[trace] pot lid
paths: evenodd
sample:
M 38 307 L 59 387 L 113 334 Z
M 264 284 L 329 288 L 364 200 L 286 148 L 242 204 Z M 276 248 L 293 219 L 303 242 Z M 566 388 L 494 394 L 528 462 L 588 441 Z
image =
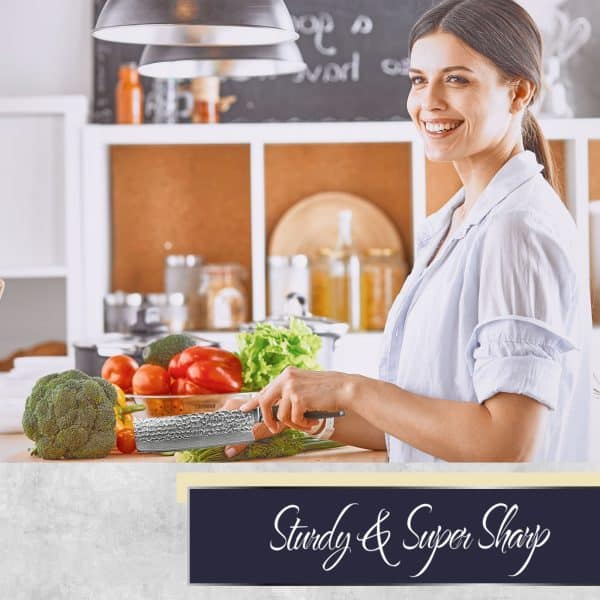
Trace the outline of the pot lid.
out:
M 346 334 L 349 328 L 349 324 L 344 322 L 337 321 L 323 317 L 315 316 L 308 312 L 306 308 L 306 299 L 301 295 L 295 292 L 291 292 L 286 297 L 285 310 L 285 314 L 276 316 L 272 316 L 262 321 L 257 321 L 241 325 L 240 329 L 243 331 L 253 331 L 257 323 L 268 323 L 275 326 L 289 328 L 291 318 L 299 319 L 303 322 L 316 334 L 322 336 L 330 336 L 336 339 Z
M 78 349 L 88 349 L 96 351 L 101 356 L 107 357 L 119 354 L 125 354 L 132 355 L 142 351 L 148 344 L 165 336 L 164 334 L 149 336 L 145 336 L 117 333 L 108 333 L 95 340 L 85 340 L 81 342 L 74 342 L 74 347 Z M 197 345 L 202 346 L 219 347 L 219 343 L 215 341 L 191 334 L 196 340 Z
M 320 336 L 330 336 L 336 339 L 344 335 L 348 332 L 349 327 L 348 323 L 337 321 L 322 317 L 315 316 L 309 314 L 305 315 L 289 315 L 273 316 L 261 321 L 254 322 L 241 325 L 241 330 L 246 331 L 253 331 L 257 323 L 268 323 L 275 326 L 289 328 L 291 319 L 293 318 L 301 321 L 307 325 L 313 332 Z

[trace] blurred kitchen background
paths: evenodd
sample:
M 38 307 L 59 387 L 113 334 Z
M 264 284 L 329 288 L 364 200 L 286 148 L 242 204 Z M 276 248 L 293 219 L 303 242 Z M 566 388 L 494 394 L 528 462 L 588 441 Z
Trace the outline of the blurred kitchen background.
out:
M 190 330 L 235 349 L 234 335 L 242 323 L 285 314 L 307 314 L 347 324 L 349 332 L 332 366 L 374 376 L 385 317 L 412 264 L 415 227 L 424 216 L 437 209 L 459 185 L 450 166 L 415 162 L 415 138 L 406 125 L 405 97 L 408 91 L 406 37 L 415 17 L 435 2 L 431 0 L 409 0 L 393 4 L 382 0 L 289 0 L 287 4 L 300 37 L 297 44 L 308 69 L 290 75 L 226 78 L 202 76 L 172 79 L 139 77 L 142 47 L 92 40 L 91 31 L 104 0 L 8 0 L 0 3 L 0 277 L 7 282 L 0 309 L 0 370 L 11 370 L 16 356 L 72 354 L 72 342 L 88 347 L 123 343 L 123 337 L 155 335 L 165 331 Z M 600 82 L 597 75 L 600 40 L 600 2 L 522 0 L 540 24 L 547 44 L 546 85 L 539 113 L 543 119 L 600 118 Z M 600 140 L 590 140 L 585 186 L 570 182 L 569 148 L 559 137 L 552 142 L 566 191 L 589 189 L 589 201 L 600 197 Z M 600 211 L 594 202 L 590 204 L 592 288 L 600 287 L 600 250 L 593 245 L 600 232 Z M 247 122 L 252 129 L 226 129 Z M 314 123 L 328 123 L 332 129 L 313 128 Z M 268 134 L 257 123 L 273 125 Z M 386 134 L 386 121 L 397 127 Z M 353 121 L 354 129 L 336 125 Z M 142 122 L 158 128 L 134 127 Z

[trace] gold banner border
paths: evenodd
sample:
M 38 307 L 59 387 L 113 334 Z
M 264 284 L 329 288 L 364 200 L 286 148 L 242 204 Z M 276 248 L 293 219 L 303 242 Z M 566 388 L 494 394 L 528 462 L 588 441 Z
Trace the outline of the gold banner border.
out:
M 584 472 L 580 473 L 508 472 L 487 473 L 483 472 L 445 473 L 376 473 L 362 472 L 333 473 L 329 472 L 315 473 L 298 472 L 246 473 L 217 473 L 179 472 L 176 481 L 176 498 L 178 503 L 187 503 L 189 488 L 263 487 L 395 487 L 488 488 L 600 487 L 600 473 Z

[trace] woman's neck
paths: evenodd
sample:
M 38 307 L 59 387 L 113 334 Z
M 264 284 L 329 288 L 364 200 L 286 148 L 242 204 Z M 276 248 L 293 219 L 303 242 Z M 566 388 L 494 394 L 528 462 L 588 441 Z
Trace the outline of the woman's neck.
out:
M 465 191 L 464 216 L 468 213 L 477 201 L 481 194 L 496 174 L 511 158 L 524 151 L 523 141 L 519 139 L 515 144 L 501 144 L 493 149 L 452 163 L 462 182 Z

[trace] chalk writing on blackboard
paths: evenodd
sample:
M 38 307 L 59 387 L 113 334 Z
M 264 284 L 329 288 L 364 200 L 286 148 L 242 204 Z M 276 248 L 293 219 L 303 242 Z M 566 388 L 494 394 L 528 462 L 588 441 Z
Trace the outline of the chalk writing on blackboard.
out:
M 383 121 L 407 119 L 406 98 L 409 90 L 407 44 L 410 29 L 418 17 L 438 0 L 296 0 L 285 0 L 299 36 L 298 44 L 308 68 L 304 73 L 278 77 L 223 80 L 222 95 L 236 95 L 238 99 L 229 112 L 222 114 L 222 122 L 348 121 L 363 120 Z M 95 121 L 111 123 L 114 112 L 114 93 L 119 63 L 139 60 L 142 48 L 134 45 L 112 44 L 95 40 Z M 106 0 L 95 0 L 96 17 Z M 143 77 L 144 88 L 151 89 L 151 80 Z

